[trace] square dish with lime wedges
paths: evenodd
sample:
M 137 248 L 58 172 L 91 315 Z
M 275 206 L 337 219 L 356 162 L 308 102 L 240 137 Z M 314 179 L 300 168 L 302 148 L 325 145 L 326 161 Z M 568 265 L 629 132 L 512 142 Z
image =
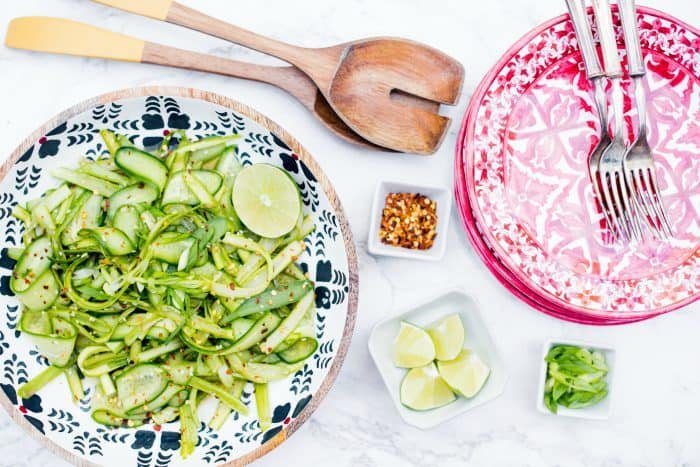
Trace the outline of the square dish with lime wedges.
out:
M 398 315 L 377 324 L 370 335 L 369 350 L 393 401 L 402 418 L 408 423 L 419 428 L 428 429 L 497 397 L 502 393 L 507 379 L 505 366 L 482 318 L 478 303 L 474 298 L 457 288 L 452 288 Z

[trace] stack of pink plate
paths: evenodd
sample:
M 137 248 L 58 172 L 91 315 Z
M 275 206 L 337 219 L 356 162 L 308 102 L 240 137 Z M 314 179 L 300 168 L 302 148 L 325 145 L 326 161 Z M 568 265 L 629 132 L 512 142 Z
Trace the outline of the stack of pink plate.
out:
M 638 20 L 647 69 L 645 84 L 648 103 L 649 140 L 655 155 L 656 169 L 664 203 L 676 235 L 666 242 L 650 238 L 642 243 L 625 244 L 606 241 L 588 173 L 587 160 L 598 139 L 599 131 L 591 84 L 587 80 L 572 25 L 567 15 L 553 19 L 532 31 L 515 44 L 490 71 L 475 92 L 465 116 L 457 144 L 455 167 L 455 199 L 469 238 L 487 267 L 509 291 L 536 309 L 565 320 L 596 325 L 628 323 L 647 319 L 689 304 L 700 297 L 700 55 L 700 31 L 661 12 L 639 6 Z M 637 127 L 629 79 L 624 79 L 627 139 L 631 140 Z M 622 55 L 624 48 L 621 29 L 617 27 L 618 40 Z

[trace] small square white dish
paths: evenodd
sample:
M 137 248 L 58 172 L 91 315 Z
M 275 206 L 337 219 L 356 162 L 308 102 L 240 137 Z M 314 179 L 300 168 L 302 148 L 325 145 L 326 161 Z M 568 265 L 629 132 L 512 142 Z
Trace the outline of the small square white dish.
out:
M 436 261 L 441 259 L 446 251 L 447 239 L 447 231 L 449 222 L 452 199 L 451 191 L 440 187 L 425 185 L 420 185 L 402 182 L 384 180 L 379 182 L 375 191 L 372 208 L 368 238 L 368 249 L 371 254 L 403 258 Z M 381 242 L 379 235 L 382 213 L 385 203 L 386 196 L 390 193 L 398 193 L 396 192 L 421 194 L 430 198 L 436 202 L 436 212 L 437 220 L 436 235 L 432 247 L 426 250 L 414 250 L 406 248 L 388 245 Z
M 597 420 L 604 420 L 609 418 L 611 411 L 614 386 L 615 366 L 616 351 L 611 346 L 573 340 L 563 339 L 549 339 L 544 344 L 542 350 L 540 368 L 540 375 L 537 396 L 537 409 L 541 412 L 549 415 L 579 418 Z M 604 354 L 608 368 L 607 380 L 608 386 L 608 395 L 597 404 L 589 407 L 574 409 L 567 408 L 560 405 L 557 409 L 557 414 L 553 414 L 544 403 L 544 391 L 547 374 L 547 364 L 545 358 L 551 348 L 558 345 L 569 345 L 576 346 L 590 350 L 596 350 L 600 351 Z
M 458 288 L 452 288 L 393 317 L 379 323 L 373 328 L 368 344 L 370 353 L 397 409 L 402 418 L 409 424 L 422 429 L 428 429 L 500 396 L 504 389 L 507 379 L 506 368 L 482 318 L 480 308 L 475 299 Z M 425 411 L 416 411 L 403 406 L 400 401 L 400 386 L 407 369 L 395 367 L 392 360 L 392 351 L 395 337 L 398 333 L 401 321 L 407 321 L 422 327 L 427 326 L 440 319 L 455 312 L 459 313 L 465 328 L 465 346 L 476 352 L 491 370 L 489 377 L 479 393 L 471 399 L 459 397 L 454 402 L 436 409 Z

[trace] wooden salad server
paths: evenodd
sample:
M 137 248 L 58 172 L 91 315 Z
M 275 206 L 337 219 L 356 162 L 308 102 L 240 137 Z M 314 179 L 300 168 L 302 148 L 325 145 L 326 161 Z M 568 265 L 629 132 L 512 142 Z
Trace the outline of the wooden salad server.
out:
M 373 149 L 382 149 L 364 139 L 347 126 L 329 105 L 312 80 L 294 66 L 280 67 L 257 65 L 194 52 L 145 41 L 82 23 L 59 18 L 45 17 L 21 17 L 11 21 L 8 27 L 5 44 L 9 47 L 43 52 L 154 64 L 213 73 L 258 81 L 274 85 L 286 91 L 302 103 L 317 119 L 338 136 L 351 143 Z
M 297 67 L 310 77 L 338 116 L 359 135 L 377 145 L 403 152 L 422 154 L 431 154 L 438 149 L 448 130 L 450 119 L 438 114 L 437 108 L 415 103 L 422 99 L 435 104 L 456 104 L 461 92 L 464 76 L 463 66 L 456 60 L 431 47 L 404 39 L 392 38 L 370 38 L 318 49 L 304 48 L 284 43 L 246 30 L 204 14 L 171 0 L 94 0 L 100 3 L 134 13 L 186 27 L 277 57 Z M 403 98 L 394 98 L 403 94 Z

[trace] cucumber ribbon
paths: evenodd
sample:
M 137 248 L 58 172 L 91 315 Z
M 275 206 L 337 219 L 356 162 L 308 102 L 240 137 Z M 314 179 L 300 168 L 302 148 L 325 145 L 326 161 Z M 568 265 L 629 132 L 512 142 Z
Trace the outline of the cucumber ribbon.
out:
M 84 378 L 93 379 L 98 389 L 93 398 L 93 420 L 107 426 L 134 427 L 150 422 L 166 423 L 180 418 L 183 458 L 196 448 L 199 425 L 198 407 L 204 399 L 214 397 L 219 403 L 208 425 L 219 430 L 234 411 L 246 416 L 249 409 L 242 398 L 245 385 L 252 382 L 260 426 L 264 431 L 271 426 L 271 384 L 297 372 L 317 349 L 314 325 L 314 285 L 295 262 L 305 249 L 304 239 L 313 229 L 313 218 L 301 214 L 295 227 L 279 238 L 263 238 L 242 226 L 231 200 L 236 175 L 243 169 L 233 144 L 238 135 L 209 137 L 190 142 L 183 132 L 171 133 L 154 152 L 138 148 L 126 136 L 100 130 L 108 153 L 104 159 L 82 161 L 77 168 L 58 168 L 52 174 L 64 182 L 38 199 L 15 207 L 14 216 L 24 223 L 23 247 L 8 251 L 17 261 L 9 285 L 23 306 L 18 330 L 30 337 L 49 366 L 17 390 L 20 397 L 29 397 L 64 374 L 74 401 L 84 398 Z

